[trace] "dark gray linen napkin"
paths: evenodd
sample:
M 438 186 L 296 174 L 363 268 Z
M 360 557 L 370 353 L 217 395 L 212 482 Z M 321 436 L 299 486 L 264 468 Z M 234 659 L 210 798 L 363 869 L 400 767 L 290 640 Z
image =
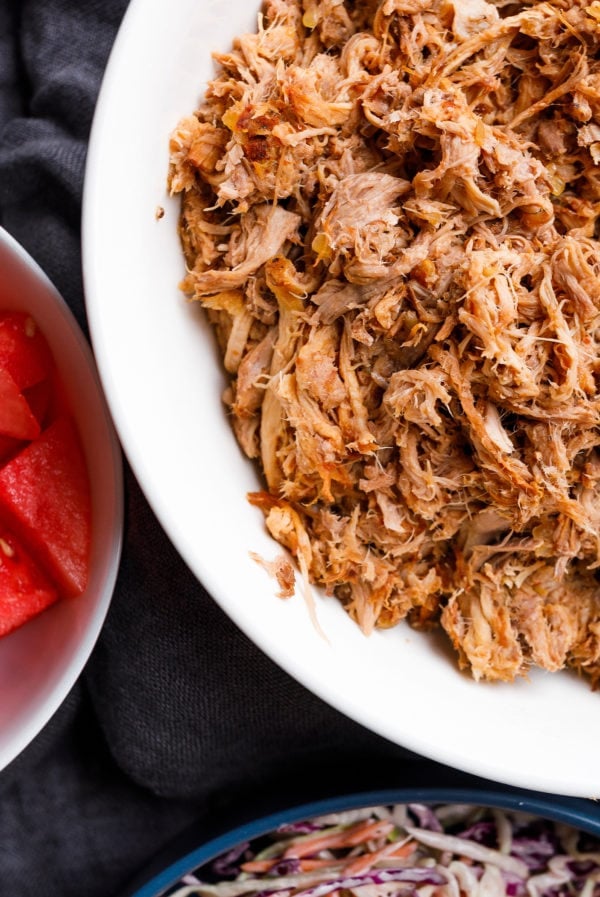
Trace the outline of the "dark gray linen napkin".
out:
M 34 742 L 0 776 L 0 894 L 20 897 L 114 897 L 141 865 L 195 818 L 210 832 L 213 820 L 244 817 L 315 797 L 376 786 L 394 786 L 452 775 L 380 739 L 324 704 L 274 665 L 236 629 L 190 573 L 159 526 L 131 473 L 126 469 L 126 526 L 123 559 L 113 603 L 97 646 L 72 694 Z M 125 0 L 0 0 L 0 223 L 30 251 L 65 297 L 86 332 L 80 257 L 80 213 L 87 141 L 103 70 L 126 5 Z

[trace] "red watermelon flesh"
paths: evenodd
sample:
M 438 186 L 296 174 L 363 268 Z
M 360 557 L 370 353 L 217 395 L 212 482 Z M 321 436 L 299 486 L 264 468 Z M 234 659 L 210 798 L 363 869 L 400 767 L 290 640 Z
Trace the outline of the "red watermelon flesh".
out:
M 65 596 L 76 596 L 84 591 L 87 583 L 90 547 L 91 505 L 88 475 L 84 456 L 75 426 L 69 417 L 62 416 L 53 423 L 0 469 L 0 517 L 18 536 Z
M 12 311 L 0 313 L 0 366 L 9 372 L 21 391 L 49 377 L 53 365 L 51 353 L 45 337 L 31 316 L 23 312 Z
M 39 435 L 40 425 L 18 385 L 7 369 L 0 367 L 0 434 L 18 439 L 29 440 L 35 439 Z
M 46 379 L 22 391 L 23 395 L 27 402 L 32 412 L 38 421 L 41 428 L 50 423 L 53 417 L 57 416 L 54 406 L 56 403 L 54 399 L 54 387 L 51 379 Z
M 23 441 L 18 439 L 0 434 L 0 465 L 6 462 L 20 450 L 23 446 Z
M 55 586 L 49 581 L 13 534 L 0 527 L 0 637 L 16 629 L 58 600 L 59 595 Z

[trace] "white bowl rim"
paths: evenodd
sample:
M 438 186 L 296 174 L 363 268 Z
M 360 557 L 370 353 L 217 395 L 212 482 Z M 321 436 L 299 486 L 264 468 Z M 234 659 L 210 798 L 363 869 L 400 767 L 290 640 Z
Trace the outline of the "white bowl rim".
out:
M 103 553 L 104 575 L 101 591 L 87 625 L 69 662 L 54 680 L 51 694 L 34 709 L 30 711 L 25 725 L 4 746 L 0 735 L 0 771 L 19 756 L 52 718 L 73 688 L 86 665 L 102 629 L 113 595 L 122 553 L 124 516 L 124 497 L 122 452 L 104 395 L 91 348 L 70 308 L 40 265 L 4 227 L 0 227 L 0 243 L 36 281 L 55 304 L 65 325 L 65 333 L 85 359 L 87 373 L 95 383 L 97 398 L 97 412 L 101 415 L 100 423 L 105 435 L 105 445 L 108 451 L 106 467 L 111 471 L 109 512 L 114 525 L 104 537 L 106 541 Z
M 331 687 L 319 673 L 329 662 L 315 657 L 312 665 L 277 642 L 278 625 L 285 611 L 274 610 L 274 631 L 265 631 L 229 594 L 209 557 L 199 556 L 189 535 L 175 515 L 166 490 L 156 482 L 136 427 L 140 420 L 133 421 L 116 376 L 120 372 L 111 358 L 111 310 L 101 307 L 106 296 L 100 287 L 109 285 L 108 272 L 101 273 L 100 255 L 112 237 L 98 210 L 109 172 L 103 169 L 104 156 L 111 154 L 111 133 L 120 133 L 139 98 L 143 101 L 145 84 L 139 73 L 144 72 L 155 91 L 157 108 L 161 99 L 159 78 L 168 80 L 169 69 L 157 66 L 155 77 L 150 70 L 153 61 L 168 51 L 171 34 L 185 35 L 184 29 L 169 31 L 168 16 L 174 19 L 193 9 L 211 23 L 217 30 L 222 24 L 217 12 L 221 0 L 211 0 L 200 7 L 191 0 L 184 0 L 176 15 L 166 12 L 161 0 L 131 0 L 115 42 L 98 99 L 88 154 L 83 211 L 83 248 L 85 293 L 93 343 L 101 377 L 125 454 L 151 507 L 182 558 L 220 606 L 260 649 L 310 690 L 343 713 L 378 734 L 421 755 L 469 773 L 509 785 L 560 794 L 593 797 L 600 795 L 600 770 L 587 749 L 584 762 L 560 762 L 565 720 L 577 719 L 589 704 L 588 697 L 581 698 L 568 674 L 552 685 L 552 698 L 557 691 L 573 704 L 564 707 L 560 722 L 555 724 L 550 714 L 535 717 L 535 730 L 529 722 L 527 700 L 521 700 L 529 683 L 521 682 L 508 686 L 509 693 L 501 686 L 475 685 L 486 695 L 504 694 L 502 709 L 510 708 L 513 697 L 518 708 L 510 726 L 500 713 L 491 731 L 477 733 L 490 749 L 474 753 L 468 741 L 480 721 L 474 721 L 468 736 L 446 738 L 448 721 L 454 708 L 432 703 L 432 714 L 443 713 L 445 726 L 437 734 L 431 725 L 426 733 L 386 720 L 376 702 L 359 706 L 350 693 Z M 533 671 L 534 686 L 544 692 L 547 675 Z M 192 108 L 187 106 L 174 112 L 171 127 Z M 377 649 L 389 647 L 387 634 L 377 637 Z M 545 759 L 548 737 L 554 739 L 551 761 Z M 459 692 L 470 696 L 471 683 L 461 681 Z M 527 763 L 516 762 L 514 754 L 527 750 Z M 600 717 L 593 725 L 592 741 L 600 732 Z M 454 669 L 447 669 L 447 675 L 459 677 Z M 574 684 L 583 689 L 590 689 L 586 682 Z M 126 165 L 125 156 L 120 153 L 120 165 Z M 351 644 L 357 646 L 353 635 L 348 636 Z M 185 20 L 191 31 L 194 22 Z M 524 726 L 519 735 L 519 718 Z M 314 650 L 322 650 L 315 640 Z M 186 78 L 184 67 L 178 73 Z M 552 703 L 548 697 L 544 710 Z

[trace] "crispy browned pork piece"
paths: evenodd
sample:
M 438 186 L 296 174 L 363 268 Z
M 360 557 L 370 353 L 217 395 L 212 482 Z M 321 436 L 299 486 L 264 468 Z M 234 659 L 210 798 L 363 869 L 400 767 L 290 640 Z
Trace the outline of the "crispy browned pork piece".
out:
M 512 680 L 536 665 L 552 671 L 571 666 L 600 680 L 600 351 L 600 2 L 459 0 L 267 0 L 255 33 L 239 36 L 229 52 L 215 55 L 218 68 L 199 109 L 181 122 L 171 137 L 170 187 L 182 196 L 181 237 L 189 270 L 182 289 L 204 306 L 214 325 L 231 381 L 225 397 L 239 443 L 263 467 L 265 491 L 252 496 L 273 536 L 295 556 L 304 575 L 337 596 L 365 632 L 406 619 L 418 629 L 441 625 L 474 678 Z

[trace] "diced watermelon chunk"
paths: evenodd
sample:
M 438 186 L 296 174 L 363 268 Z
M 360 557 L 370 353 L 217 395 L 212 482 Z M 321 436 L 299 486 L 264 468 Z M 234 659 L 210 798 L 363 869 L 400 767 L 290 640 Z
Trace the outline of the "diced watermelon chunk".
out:
M 27 389 L 23 390 L 23 395 L 29 405 L 30 408 L 42 428 L 56 415 L 53 407 L 56 403 L 54 400 L 54 388 L 51 377 L 42 381 Z
M 18 439 L 0 434 L 0 466 L 7 461 L 19 451 L 24 445 L 23 441 Z
M 0 367 L 0 434 L 18 439 L 27 440 L 35 439 L 40 434 L 40 426 L 27 401 L 22 394 L 20 388 L 7 369 Z
M 0 636 L 4 636 L 43 611 L 60 598 L 57 589 L 46 577 L 13 534 L 0 528 Z
M 0 366 L 8 371 L 21 390 L 34 385 L 49 376 L 53 365 L 51 353 L 45 337 L 31 316 L 23 312 L 9 311 L 0 314 Z
M 66 596 L 76 596 L 84 591 L 87 583 L 91 536 L 91 504 L 88 474 L 84 456 L 77 432 L 71 418 L 63 416 L 58 419 L 0 469 L 0 518 L 13 530 Z

